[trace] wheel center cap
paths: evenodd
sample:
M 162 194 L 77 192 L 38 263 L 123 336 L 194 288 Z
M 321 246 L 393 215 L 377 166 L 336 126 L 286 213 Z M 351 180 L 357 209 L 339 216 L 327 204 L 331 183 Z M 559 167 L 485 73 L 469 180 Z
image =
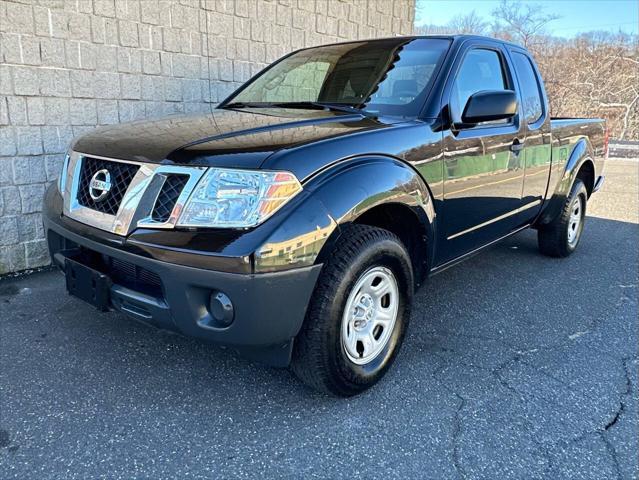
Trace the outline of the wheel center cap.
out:
M 374 317 L 375 313 L 375 308 L 373 300 L 371 296 L 367 294 L 363 294 L 360 299 L 358 308 L 359 308 L 361 312 L 357 318 L 353 320 L 353 326 L 355 330 L 360 331 L 365 329 Z

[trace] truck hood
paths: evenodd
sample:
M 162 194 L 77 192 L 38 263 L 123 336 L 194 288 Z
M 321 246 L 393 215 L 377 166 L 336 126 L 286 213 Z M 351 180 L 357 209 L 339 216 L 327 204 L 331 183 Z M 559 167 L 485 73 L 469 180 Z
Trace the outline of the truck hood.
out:
M 337 112 L 275 108 L 262 109 L 228 110 L 215 109 L 211 114 L 183 116 L 175 116 L 153 121 L 140 121 L 99 128 L 76 139 L 71 149 L 80 153 L 111 158 L 155 163 L 244 168 L 259 168 L 266 159 L 275 152 L 283 149 L 362 131 L 384 128 L 393 124 L 393 120 L 375 119 L 361 115 Z

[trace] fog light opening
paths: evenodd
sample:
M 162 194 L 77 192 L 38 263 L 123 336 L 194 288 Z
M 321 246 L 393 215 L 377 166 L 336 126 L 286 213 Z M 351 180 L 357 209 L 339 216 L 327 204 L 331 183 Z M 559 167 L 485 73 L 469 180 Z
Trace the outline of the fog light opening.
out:
M 217 291 L 213 291 L 210 296 L 209 311 L 213 320 L 221 326 L 226 327 L 232 323 L 234 318 L 234 307 L 229 297 L 225 293 Z

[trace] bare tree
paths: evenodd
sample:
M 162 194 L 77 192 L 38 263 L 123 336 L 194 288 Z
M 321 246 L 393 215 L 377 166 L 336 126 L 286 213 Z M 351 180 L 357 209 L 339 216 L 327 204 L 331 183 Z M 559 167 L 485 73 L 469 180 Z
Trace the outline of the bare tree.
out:
M 479 15 L 474 10 L 468 14 L 460 14 L 455 16 L 445 25 L 438 25 L 426 24 L 415 28 L 414 31 L 418 34 L 422 34 L 426 35 L 431 34 L 472 34 L 483 35 L 487 33 L 488 23 Z
M 493 11 L 492 23 L 487 22 L 474 12 L 454 17 L 445 25 L 425 25 L 416 29 L 419 33 L 428 34 L 462 33 L 487 34 L 525 45 L 534 56 L 541 71 L 547 91 L 552 115 L 578 117 L 600 116 L 605 118 L 613 138 L 639 140 L 639 36 L 620 33 L 594 32 L 585 33 L 573 38 L 561 38 L 548 35 L 545 30 L 549 23 L 559 17 L 546 13 L 542 7 L 515 0 L 501 0 L 499 7 Z
M 553 14 L 546 14 L 542 6 L 523 2 L 519 0 L 501 0 L 499 7 L 495 8 L 492 12 L 495 22 L 493 26 L 493 33 L 503 38 L 518 42 L 529 49 L 536 39 L 544 34 L 544 30 L 547 24 L 561 17 Z
M 445 26 L 429 24 L 425 24 L 414 28 L 415 34 L 420 35 L 438 35 L 454 33 L 448 28 L 450 27 Z
M 612 136 L 621 139 L 639 139 L 639 86 L 636 81 L 639 76 L 639 49 L 636 36 L 598 32 L 590 32 L 568 40 L 548 37 L 533 50 L 545 81 L 553 115 L 564 116 L 601 116 L 607 119 Z
M 488 25 L 484 19 L 473 10 L 467 14 L 459 14 L 453 17 L 448 24 L 451 31 L 461 34 L 475 34 L 482 35 L 486 33 Z

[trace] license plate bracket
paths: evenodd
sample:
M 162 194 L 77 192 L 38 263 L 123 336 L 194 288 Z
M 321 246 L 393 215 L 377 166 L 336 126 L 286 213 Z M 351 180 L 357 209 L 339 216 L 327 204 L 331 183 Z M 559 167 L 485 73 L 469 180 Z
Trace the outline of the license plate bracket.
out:
M 99 271 L 85 265 L 66 256 L 65 261 L 65 269 L 66 287 L 69 294 L 81 299 L 94 306 L 101 311 L 108 311 L 109 307 L 111 280 L 108 276 Z

